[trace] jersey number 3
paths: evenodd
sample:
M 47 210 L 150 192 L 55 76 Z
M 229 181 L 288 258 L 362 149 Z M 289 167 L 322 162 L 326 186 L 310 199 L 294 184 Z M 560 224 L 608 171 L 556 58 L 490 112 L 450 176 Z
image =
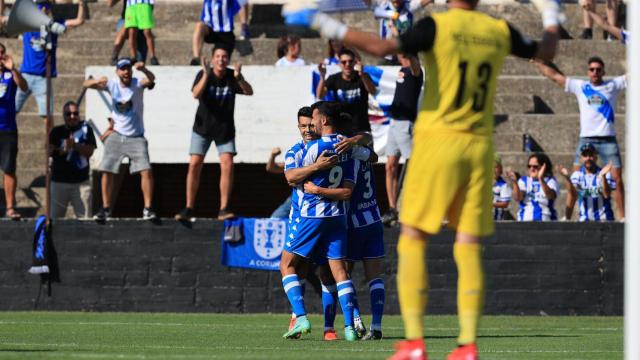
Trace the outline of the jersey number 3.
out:
M 477 69 L 478 85 L 478 89 L 473 94 L 472 110 L 476 112 L 481 112 L 484 108 L 487 100 L 488 84 L 491 78 L 492 68 L 490 63 L 481 63 Z M 463 104 L 466 82 L 468 62 L 464 61 L 459 64 L 460 78 L 455 104 L 456 108 L 460 108 Z

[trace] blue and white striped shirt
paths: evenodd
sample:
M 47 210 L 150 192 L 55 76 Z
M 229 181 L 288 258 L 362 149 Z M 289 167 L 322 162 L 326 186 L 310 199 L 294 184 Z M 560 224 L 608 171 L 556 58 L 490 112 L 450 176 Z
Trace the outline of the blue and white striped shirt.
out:
M 200 19 L 204 23 L 215 32 L 232 32 L 234 28 L 233 18 L 236 13 L 246 4 L 247 0 L 204 0 L 203 6 Z
M 557 214 L 554 205 L 554 200 L 547 199 L 545 194 L 538 179 L 531 178 L 527 176 L 523 176 L 518 181 L 519 190 L 525 193 L 523 199 L 520 203 L 520 209 L 518 213 L 518 221 L 542 221 L 557 220 Z M 545 177 L 545 181 L 550 189 L 559 194 L 559 188 L 557 181 L 554 177 Z
M 495 181 L 493 187 L 493 204 L 500 202 L 505 202 L 509 203 L 511 199 L 512 193 L 512 189 L 502 177 L 498 177 Z M 499 208 L 493 207 L 493 220 L 504 220 L 505 208 Z
M 386 39 L 394 37 L 391 30 L 393 24 L 400 35 L 408 30 L 413 24 L 414 17 L 413 12 L 418 8 L 412 8 L 409 1 L 405 1 L 400 9 L 396 9 L 390 0 L 380 1 L 378 6 L 374 10 L 374 15 L 380 19 L 379 28 L 379 34 L 381 38 Z M 398 17 L 395 21 L 391 18 L 394 13 L 398 13 Z
M 141 4 L 145 4 L 154 5 L 155 1 L 156 0 L 126 0 L 126 3 L 127 7 L 129 6 Z
M 571 176 L 571 182 L 574 186 L 578 194 L 579 214 L 579 221 L 614 221 L 614 216 L 610 200 L 603 197 L 603 187 L 602 178 L 598 176 L 601 169 L 596 167 L 594 174 L 589 174 L 583 166 L 580 170 L 574 172 Z M 609 185 L 611 190 L 615 190 L 616 186 L 616 182 L 612 178 L 610 173 L 607 173 L 606 180 Z
M 286 152 L 285 157 L 285 165 L 284 170 L 285 172 L 289 170 L 302 167 L 302 160 L 304 152 L 305 146 L 304 141 L 300 141 L 295 144 Z M 298 185 L 292 188 L 291 207 L 289 218 L 291 220 L 296 219 L 299 215 L 299 211 L 304 193 L 303 192 L 303 185 Z
M 343 187 L 345 182 L 350 182 L 355 183 L 355 162 L 350 154 L 338 155 L 338 163 L 330 169 L 319 171 L 310 176 L 308 180 L 313 182 L 315 185 L 326 188 L 336 188 Z M 300 210 L 300 216 L 307 218 L 320 218 L 340 216 L 346 216 L 346 211 L 345 201 L 340 201 L 328 199 L 321 196 L 304 193 Z M 307 143 L 302 162 L 303 167 L 315 163 L 318 157 L 325 151 L 329 154 L 335 154 L 334 145 L 341 141 L 338 134 L 324 135 L 319 139 Z
M 367 161 L 356 160 L 356 183 L 350 200 L 348 222 L 349 228 L 356 228 L 363 227 L 381 221 L 380 211 L 377 202 L 376 192 L 371 163 Z

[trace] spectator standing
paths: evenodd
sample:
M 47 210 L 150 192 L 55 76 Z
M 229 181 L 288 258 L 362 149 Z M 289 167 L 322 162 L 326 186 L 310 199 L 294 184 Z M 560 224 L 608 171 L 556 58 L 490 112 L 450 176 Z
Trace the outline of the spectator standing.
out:
M 614 216 L 610 201 L 611 197 L 611 192 L 615 189 L 616 185 L 611 175 L 612 164 L 610 163 L 601 168 L 597 165 L 598 156 L 596 148 L 591 144 L 586 143 L 581 147 L 581 161 L 583 165 L 579 170 L 573 172 L 570 177 L 568 172 L 565 168 L 561 168 L 561 173 L 565 178 L 569 192 L 566 202 L 566 208 L 565 213 L 566 219 L 571 219 L 577 198 L 579 207 L 579 221 L 614 221 Z
M 250 36 L 250 29 L 248 24 L 250 15 L 250 10 L 248 0 L 246 0 L 239 11 L 238 15 L 241 23 L 241 31 L 240 40 L 249 40 Z
M 200 61 L 202 48 L 204 42 L 211 44 L 224 44 L 231 54 L 235 47 L 235 41 L 233 16 L 246 4 L 247 0 L 204 0 L 200 20 L 196 23 L 192 39 L 192 57 L 190 65 L 195 66 L 200 65 Z
M 505 220 L 505 215 L 508 211 L 509 204 L 512 196 L 512 190 L 507 182 L 503 178 L 503 168 L 500 156 L 496 154 L 495 157 L 494 180 L 493 189 L 493 220 Z
M 355 132 L 366 131 L 371 131 L 368 114 L 368 98 L 369 94 L 375 94 L 377 90 L 368 74 L 364 72 L 363 66 L 359 59 L 358 61 L 354 52 L 348 49 L 343 48 L 339 55 L 341 72 L 331 75 L 325 81 L 326 71 L 325 63 L 321 63 L 318 67 L 320 75 L 320 80 L 317 86 L 317 95 L 318 99 L 323 99 L 328 92 L 333 100 L 340 102 L 343 106 L 342 111 L 346 112 L 352 117 L 355 128 Z
M 45 117 L 47 113 L 46 104 L 47 101 L 46 96 L 46 60 L 47 56 L 46 54 L 45 45 L 40 36 L 40 31 L 28 32 L 22 34 L 23 42 L 23 59 L 20 70 L 28 85 L 28 90 L 23 90 L 19 89 L 16 98 L 16 112 L 20 112 L 27 99 L 33 92 L 38 106 L 38 112 L 41 117 Z M 85 3 L 81 2 L 78 6 L 78 11 L 76 19 L 64 20 L 60 20 L 54 19 L 54 23 L 51 27 L 51 32 L 50 36 L 52 47 L 50 52 L 51 56 L 51 78 L 57 78 L 56 55 L 58 35 L 63 34 L 66 30 L 80 26 L 84 23 L 84 11 Z M 37 0 L 37 5 L 40 10 L 50 18 L 52 14 L 51 9 L 52 3 L 47 0 Z M 50 109 L 53 113 L 53 85 L 50 94 Z
M 0 81 L 0 168 L 3 173 L 3 180 L 5 196 L 5 216 L 11 219 L 18 220 L 22 218 L 15 208 L 15 196 L 17 185 L 16 167 L 18 148 L 18 130 L 16 120 L 16 113 L 15 100 L 18 87 L 21 91 L 27 91 L 28 87 L 27 83 L 15 66 L 13 59 L 6 51 L 5 45 L 0 43 L 0 72 L 1 76 Z
M 111 56 L 110 63 L 114 67 L 117 63 L 120 52 L 128 36 L 127 30 L 124 25 L 125 19 L 125 14 L 127 5 L 127 1 L 123 0 L 123 4 L 121 13 L 121 17 L 116 24 L 116 35 L 114 39 L 114 45 Z M 136 53 L 136 58 L 146 62 L 148 47 L 146 43 L 146 38 L 143 32 L 137 32 Z M 107 5 L 112 8 L 118 0 L 107 0 Z M 151 34 L 151 38 L 155 39 L 151 29 L 148 29 L 149 33 Z
M 379 20 L 379 36 L 383 39 L 397 38 L 413 25 L 414 16 L 414 12 L 427 5 L 433 0 L 414 0 L 410 1 L 404 0 L 375 0 L 374 16 Z M 392 56 L 385 56 L 385 63 L 389 65 L 398 65 L 398 59 Z
M 559 190 L 558 184 L 552 173 L 552 165 L 550 160 L 545 154 L 531 154 L 528 159 L 527 166 L 528 175 L 517 179 L 515 173 L 509 171 L 507 175 L 513 183 L 513 198 L 520 203 L 520 208 L 518 214 L 518 221 L 542 221 L 557 220 L 557 214 L 554 206 L 554 202 L 557 197 Z
M 630 40 L 630 35 L 629 31 L 611 24 L 606 21 L 601 15 L 595 12 L 595 9 L 585 4 L 583 7 L 583 11 L 591 18 L 594 23 L 600 27 L 609 34 L 610 37 L 613 37 L 619 40 L 624 44 L 628 44 Z
M 124 26 L 127 30 L 129 43 L 130 53 L 131 58 L 140 61 L 144 61 L 141 58 L 137 59 L 136 57 L 138 29 L 142 31 L 146 40 L 147 48 L 149 52 L 151 65 L 160 65 L 156 56 L 155 51 L 154 37 L 151 31 L 155 25 L 155 21 L 153 13 L 154 0 L 122 0 L 127 2 L 125 12 L 125 21 Z
M 279 59 L 274 65 L 280 67 L 299 66 L 304 66 L 306 61 L 300 56 L 301 50 L 301 41 L 299 37 L 294 35 L 288 35 L 281 37 L 277 45 L 277 55 Z
M 402 156 L 408 161 L 411 155 L 413 128 L 417 115 L 419 98 L 423 84 L 423 74 L 418 57 L 398 53 L 398 60 L 402 67 L 398 73 L 393 101 L 390 108 L 391 119 L 387 137 L 386 151 L 387 159 L 385 167 L 385 182 L 389 208 L 382 218 L 384 224 L 389 225 L 393 222 L 398 220 L 397 202 L 399 185 L 399 161 Z
M 72 205 L 76 218 L 88 218 L 91 210 L 91 185 L 89 181 L 89 159 L 96 148 L 96 142 L 93 132 L 86 122 L 80 119 L 78 104 L 69 100 L 63 107 L 64 124 L 54 127 L 49 135 L 49 152 L 52 160 L 51 167 L 51 218 L 61 218 L 65 217 L 68 204 Z
M 622 177 L 622 163 L 615 130 L 615 112 L 617 99 L 620 92 L 627 87 L 626 75 L 616 77 L 610 80 L 604 81 L 605 65 L 602 59 L 594 56 L 588 59 L 588 81 L 567 77 L 549 66 L 540 62 L 534 62 L 543 74 L 564 88 L 566 92 L 574 93 L 577 98 L 580 112 L 580 138 L 576 149 L 574 161 L 574 171 L 581 167 L 580 156 L 580 148 L 587 143 L 592 144 L 596 149 L 603 163 L 612 162 L 613 166 L 611 173 L 617 186 L 613 194 L 620 218 L 625 219 L 624 210 L 625 204 L 624 185 Z
M 229 208 L 229 200 L 232 191 L 234 170 L 233 158 L 236 154 L 234 114 L 236 94 L 253 95 L 253 90 L 251 86 L 244 78 L 241 72 L 241 64 L 236 63 L 234 69 L 228 68 L 232 49 L 226 47 L 222 44 L 215 44 L 210 62 L 202 58 L 202 69 L 195 78 L 192 89 L 192 94 L 199 102 L 191 137 L 189 168 L 186 183 L 186 207 L 174 217 L 177 221 L 193 221 L 193 211 L 196 197 L 200 183 L 200 178 L 205 156 L 212 142 L 215 142 L 220 161 L 220 207 L 218 219 L 222 220 L 235 217 Z
M 117 78 L 107 79 L 107 77 L 85 80 L 83 87 L 110 92 L 112 100 L 112 109 L 109 129 L 103 134 L 101 139 L 104 143 L 104 154 L 98 169 L 102 172 L 101 186 L 102 190 L 102 208 L 93 218 L 98 221 L 104 221 L 111 217 L 111 197 L 113 190 L 113 182 L 114 174 L 118 174 L 121 162 L 126 156 L 130 161 L 130 173 L 141 173 L 141 187 L 144 199 L 143 220 L 154 220 L 157 216 L 152 208 L 153 178 L 148 149 L 148 143 L 144 135 L 143 112 L 143 91 L 155 87 L 155 75 L 145 67 L 143 62 L 137 62 L 133 66 L 131 60 L 125 58 L 118 61 L 116 67 Z M 132 67 L 143 73 L 145 77 L 141 79 L 133 77 Z
M 579 37 L 581 39 L 593 39 L 593 31 L 592 29 L 594 20 L 587 9 L 594 11 L 596 10 L 596 0 L 579 0 L 583 7 L 582 16 L 583 14 L 583 29 Z M 618 14 L 619 0 L 606 0 L 606 7 L 607 21 L 610 26 L 616 27 Z M 605 39 L 612 40 L 611 33 L 606 33 Z

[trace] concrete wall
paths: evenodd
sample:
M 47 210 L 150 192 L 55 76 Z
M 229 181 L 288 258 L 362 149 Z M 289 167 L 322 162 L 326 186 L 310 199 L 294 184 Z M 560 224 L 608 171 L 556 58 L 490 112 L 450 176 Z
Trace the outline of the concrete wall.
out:
M 62 283 L 54 285 L 52 298 L 47 298 L 44 291 L 37 301 L 39 279 L 25 271 L 29 268 L 33 222 L 0 222 L 0 310 L 164 311 L 181 312 L 263 312 L 286 313 L 288 308 L 278 273 L 230 269 L 220 265 L 220 240 L 221 222 L 199 221 L 189 228 L 168 219 L 157 225 L 146 222 L 121 220 L 98 226 L 91 222 L 61 221 L 54 226 L 54 238 L 60 258 Z M 487 280 L 486 312 L 492 314 L 539 314 L 618 315 L 622 314 L 623 225 L 618 223 L 603 224 L 553 223 L 500 223 L 496 235 L 487 240 L 484 255 Z M 455 312 L 456 269 L 452 259 L 452 233 L 447 231 L 432 240 L 428 253 L 431 288 L 428 311 L 439 314 Z M 386 267 L 387 313 L 399 313 L 395 281 L 397 229 L 386 229 L 387 251 Z M 364 312 L 368 312 L 368 297 L 360 266 L 354 274 Z M 309 287 L 307 301 L 312 312 L 320 312 L 319 298 Z

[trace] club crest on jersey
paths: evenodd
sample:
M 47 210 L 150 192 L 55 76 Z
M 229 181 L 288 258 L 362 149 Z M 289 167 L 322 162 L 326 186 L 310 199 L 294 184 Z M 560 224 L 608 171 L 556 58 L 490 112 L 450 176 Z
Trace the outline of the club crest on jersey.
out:
M 253 243 L 255 252 L 261 257 L 268 260 L 277 258 L 282 252 L 286 238 L 286 223 L 277 219 L 256 219 L 254 227 L 254 239 Z

